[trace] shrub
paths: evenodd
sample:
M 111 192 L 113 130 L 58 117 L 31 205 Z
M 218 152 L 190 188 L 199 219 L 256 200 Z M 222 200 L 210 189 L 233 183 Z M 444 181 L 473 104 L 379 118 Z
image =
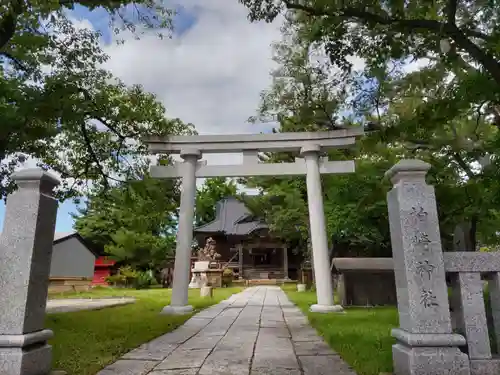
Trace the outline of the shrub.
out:
M 227 268 L 226 267 L 223 271 L 222 276 L 222 286 L 225 287 L 229 287 L 232 285 L 233 277 L 233 272 L 231 269 Z
M 135 284 L 135 280 L 136 280 L 138 276 L 138 272 L 129 266 L 124 266 L 119 269 L 117 274 L 107 277 L 106 280 L 109 283 L 115 286 L 122 287 L 131 287 Z
M 135 280 L 135 288 L 138 289 L 146 289 L 150 288 L 150 286 L 155 284 L 156 282 L 155 278 L 154 277 L 152 271 L 148 270 L 149 271 L 144 271 L 138 272 L 137 276 Z
M 126 282 L 126 278 L 123 275 L 117 274 L 114 275 L 106 277 L 105 281 L 110 284 L 114 286 L 125 286 Z

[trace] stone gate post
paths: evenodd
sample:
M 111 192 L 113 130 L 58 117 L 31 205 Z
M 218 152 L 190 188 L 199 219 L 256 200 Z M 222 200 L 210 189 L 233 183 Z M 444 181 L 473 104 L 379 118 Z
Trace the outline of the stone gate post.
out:
M 18 190 L 8 197 L 3 229 L 0 239 L 0 375 L 45 375 L 50 373 L 52 357 L 51 348 L 46 342 L 53 336 L 52 330 L 44 329 L 44 325 L 52 251 L 58 203 L 53 197 L 52 190 L 60 183 L 56 178 L 40 169 L 25 169 L 13 174 L 12 178 L 18 184 Z
M 460 351 L 458 347 L 465 344 L 465 338 L 452 332 L 444 265 L 434 188 L 426 184 L 425 177 L 431 165 L 419 160 L 401 160 L 386 173 L 394 185 L 391 191 L 387 193 L 389 219 L 399 315 L 399 328 L 392 330 L 392 335 L 397 341 L 393 348 L 394 374 L 399 375 L 470 375 L 468 356 Z
M 317 304 L 310 306 L 310 311 L 322 313 L 343 311 L 342 305 L 334 305 L 334 298 L 328 250 L 328 245 L 323 202 L 323 196 L 321 184 L 321 177 L 319 165 L 319 158 L 321 149 L 318 145 L 313 144 L 302 147 L 301 154 L 305 160 L 307 173 L 306 174 L 306 179 L 308 203 L 310 226 L 310 238 L 312 245 L 312 262 L 317 294 Z
M 196 171 L 197 163 L 201 156 L 201 151 L 193 149 L 187 149 L 182 151 L 180 155 L 185 160 L 181 163 L 182 173 L 180 207 L 176 248 L 172 292 L 171 304 L 163 308 L 162 314 L 185 314 L 191 312 L 193 308 L 188 302 L 188 288 L 190 280 L 192 243 L 193 237 L 193 227 L 196 192 Z

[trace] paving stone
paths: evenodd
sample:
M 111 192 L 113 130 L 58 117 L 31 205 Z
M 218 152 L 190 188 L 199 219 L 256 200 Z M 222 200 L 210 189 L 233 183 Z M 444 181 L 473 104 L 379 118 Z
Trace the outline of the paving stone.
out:
M 277 368 L 252 368 L 250 374 L 251 375 L 300 375 L 302 374 L 300 370 L 299 369 Z
M 309 323 L 308 323 L 307 319 L 303 318 L 296 318 L 292 319 L 286 319 L 285 322 L 287 326 L 291 329 L 299 329 L 307 327 L 309 327 Z
M 306 355 L 304 356 L 311 355 L 332 355 L 337 354 L 323 341 L 299 341 L 294 343 L 295 352 L 297 356 Z
M 234 302 L 231 306 L 231 307 L 236 308 L 244 308 L 247 304 L 247 302 L 241 302 L 238 301 Z
M 201 333 L 194 336 L 187 341 L 179 347 L 182 350 L 205 349 L 210 349 L 214 348 L 217 344 L 224 336 L 222 335 L 212 335 L 208 336 Z
M 174 331 L 166 334 L 157 339 L 153 340 L 155 341 L 157 340 L 162 342 L 165 344 L 180 344 L 186 341 L 190 338 L 198 333 L 201 329 L 201 327 L 189 327 L 181 326 Z
M 284 329 L 286 328 L 286 324 L 284 322 L 270 321 L 260 322 L 260 327 L 269 328 L 280 328 Z
M 225 335 L 233 323 L 234 321 L 234 317 L 226 317 L 222 319 L 221 321 L 219 317 L 215 319 L 209 324 L 201 330 L 201 333 L 205 335 L 212 336 Z
M 201 367 L 204 361 L 207 357 L 211 351 L 211 349 L 189 350 L 182 350 L 178 349 L 173 352 L 163 361 L 155 368 L 155 370 L 172 369 L 197 368 Z
M 286 308 L 294 308 L 295 306 L 296 305 L 289 301 L 285 301 L 281 299 L 280 300 L 280 305 L 283 309 Z
M 222 343 L 225 342 L 231 342 L 250 343 L 254 343 L 257 339 L 258 335 L 258 331 L 256 330 L 245 330 L 237 331 L 229 330 L 228 332 L 221 341 Z
M 317 334 L 315 330 L 309 327 L 303 327 L 298 329 L 292 328 L 294 327 L 289 327 L 291 333 L 292 339 L 292 341 L 317 341 L 319 336 Z
M 220 315 L 221 317 L 226 316 L 230 316 L 239 315 L 243 309 L 242 307 L 235 307 L 233 303 L 232 305 L 223 311 Z
M 164 359 L 172 352 L 178 347 L 178 345 L 162 344 L 151 342 L 143 345 L 129 352 L 122 357 L 124 359 L 147 360 L 155 360 L 160 361 Z
M 287 338 L 275 338 L 271 340 L 262 339 L 257 341 L 255 348 L 255 352 L 272 352 L 276 350 L 284 350 L 288 351 L 293 352 L 293 346 L 291 341 Z
M 337 355 L 332 355 L 330 356 L 298 356 L 299 360 L 304 371 L 304 375 L 333 375 L 331 374 L 340 375 L 356 375 L 354 371 L 350 369 L 348 365 Z
M 213 307 L 205 310 L 191 318 L 181 327 L 133 350 L 114 364 L 101 371 L 99 375 L 235 375 L 331 375 L 355 375 L 354 371 L 329 347 L 309 324 L 307 319 L 298 308 L 292 305 L 284 293 L 277 287 L 262 286 L 250 288 Z
M 147 374 L 150 375 L 196 375 L 199 369 L 197 368 L 193 368 L 195 369 L 185 369 L 165 370 L 159 370 L 157 371 L 155 370 Z
M 281 328 L 268 328 L 264 327 L 260 329 L 259 334 L 259 335 L 266 336 L 281 338 L 288 338 L 292 337 L 287 327 Z
M 222 351 L 234 351 L 236 347 L 238 351 L 247 356 L 250 357 L 252 356 L 255 344 L 256 338 L 252 341 L 245 340 L 240 341 L 233 338 L 225 338 L 218 343 L 215 350 Z
M 208 325 L 213 320 L 212 318 L 208 318 L 192 317 L 183 324 L 183 327 L 190 328 L 200 328 L 200 329 Z
M 215 350 L 209 355 L 199 372 L 199 375 L 226 375 L 244 374 L 248 375 L 250 371 L 250 364 L 252 356 L 251 352 L 246 353 L 242 351 L 237 347 L 233 347 L 233 350 Z
M 203 334 L 211 336 L 222 336 L 226 335 L 227 331 L 228 331 L 229 327 L 219 326 L 210 326 L 212 327 L 208 327 L 202 331 L 204 333 Z
M 251 319 L 253 320 L 246 321 L 240 320 L 236 320 L 230 328 L 233 331 L 238 331 L 242 330 L 249 331 L 258 331 L 259 329 L 259 321 L 257 320 Z
M 250 372 L 249 365 L 239 365 L 237 364 L 231 365 L 215 364 L 206 364 L 199 370 L 198 375 L 249 375 Z
M 157 361 L 126 360 L 125 360 L 118 360 L 118 361 L 100 371 L 95 375 L 144 375 L 149 373 L 159 362 Z
M 299 369 L 299 365 L 295 353 L 291 350 L 284 350 L 280 347 L 275 350 L 256 351 L 253 360 L 252 364 L 252 368 L 267 368 L 271 369 L 276 368 Z
M 218 307 L 216 308 L 209 308 L 205 310 L 202 311 L 195 316 L 198 318 L 212 318 L 212 319 L 218 316 L 224 309 Z

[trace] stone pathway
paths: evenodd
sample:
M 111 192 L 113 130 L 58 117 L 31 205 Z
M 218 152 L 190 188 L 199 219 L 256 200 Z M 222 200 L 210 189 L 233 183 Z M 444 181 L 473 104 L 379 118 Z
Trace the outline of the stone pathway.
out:
M 251 287 L 232 296 L 228 299 L 197 314 L 176 330 L 166 334 L 130 352 L 113 364 L 100 371 L 98 375 L 242 375 L 327 375 L 357 375 L 318 335 L 315 330 L 308 325 L 307 319 L 296 306 L 292 304 L 280 288 L 271 286 Z
M 71 312 L 85 310 L 95 310 L 135 303 L 135 298 L 104 298 L 102 299 L 64 299 L 48 300 L 47 303 L 46 312 L 48 313 Z

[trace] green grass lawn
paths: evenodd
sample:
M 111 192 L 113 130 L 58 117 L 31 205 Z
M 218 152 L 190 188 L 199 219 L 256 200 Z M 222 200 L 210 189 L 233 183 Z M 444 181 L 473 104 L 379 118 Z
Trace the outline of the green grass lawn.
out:
M 136 303 L 128 305 L 109 308 L 103 310 L 48 314 L 46 320 L 46 327 L 53 330 L 55 335 L 50 342 L 53 347 L 53 368 L 67 371 L 69 375 L 94 375 L 106 365 L 111 363 L 130 350 L 163 334 L 173 330 L 183 323 L 193 315 L 175 316 L 159 315 L 162 308 L 170 302 L 171 289 L 134 290 L 99 288 L 90 292 L 76 293 L 51 294 L 48 298 L 82 298 L 133 297 L 137 298 Z M 240 291 L 244 288 L 234 287 L 215 289 L 213 299 L 199 297 L 199 290 L 189 290 L 189 302 L 197 311 L 219 302 Z
M 398 315 L 396 307 L 352 308 L 346 308 L 346 314 L 328 314 L 312 313 L 308 311 L 310 306 L 316 302 L 315 292 L 308 291 L 303 293 L 296 292 L 296 285 L 287 285 L 283 287 L 290 300 L 294 303 L 307 315 L 311 324 L 324 338 L 335 351 L 339 353 L 344 360 L 355 369 L 358 375 L 377 375 L 381 372 L 392 372 L 392 346 L 395 342 L 390 333 L 391 329 L 398 326 Z

